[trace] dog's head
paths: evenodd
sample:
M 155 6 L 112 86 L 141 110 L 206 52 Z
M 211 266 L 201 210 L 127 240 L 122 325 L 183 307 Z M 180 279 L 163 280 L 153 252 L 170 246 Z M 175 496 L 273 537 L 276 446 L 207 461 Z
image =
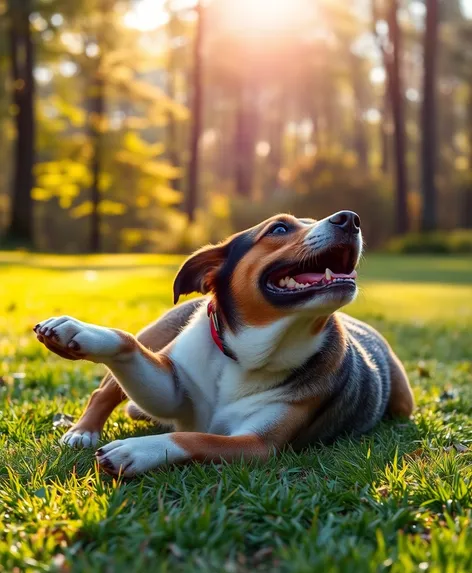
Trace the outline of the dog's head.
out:
M 362 246 L 362 237 L 358 215 L 350 211 L 342 211 L 319 221 L 307 218 L 298 218 L 285 214 L 275 216 L 254 227 L 233 236 L 218 245 L 205 247 L 198 251 L 185 262 L 178 273 L 174 283 L 174 303 L 181 295 L 196 292 L 214 294 L 218 307 L 231 328 L 237 328 L 238 324 L 251 325 L 262 325 L 295 313 L 310 311 L 315 316 L 325 316 L 352 301 L 357 293 L 355 269 L 360 257 Z

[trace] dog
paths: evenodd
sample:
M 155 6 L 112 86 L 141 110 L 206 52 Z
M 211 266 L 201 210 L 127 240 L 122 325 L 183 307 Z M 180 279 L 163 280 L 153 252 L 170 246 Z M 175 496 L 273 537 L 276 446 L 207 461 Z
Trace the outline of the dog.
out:
M 62 438 L 63 443 L 75 447 L 95 447 L 107 418 L 118 404 L 129 397 L 128 413 L 133 417 L 172 421 L 174 432 L 114 441 L 96 450 L 97 463 L 108 473 L 132 476 L 169 464 L 202 461 L 264 459 L 289 445 L 296 451 L 310 444 L 329 443 L 344 434 L 359 435 L 370 431 L 384 416 L 410 417 L 415 404 L 405 369 L 384 338 L 374 328 L 337 310 L 354 300 L 357 294 L 356 271 L 363 245 L 359 215 L 350 211 L 341 211 L 321 220 L 279 214 L 218 244 L 203 247 L 185 261 L 174 281 L 174 305 L 182 295 L 197 293 L 205 295 L 178 305 L 135 337 L 124 331 L 86 323 L 67 316 L 45 320 L 34 327 L 38 340 L 54 353 L 69 360 L 86 360 L 107 365 L 109 372 L 98 389 L 93 392 L 82 417 Z

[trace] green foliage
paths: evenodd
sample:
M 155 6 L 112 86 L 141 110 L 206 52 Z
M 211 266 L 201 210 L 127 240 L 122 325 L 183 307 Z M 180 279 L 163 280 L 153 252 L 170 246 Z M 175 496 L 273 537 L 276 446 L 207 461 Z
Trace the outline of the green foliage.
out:
M 84 362 L 67 362 L 46 352 L 35 340 L 30 328 L 43 317 L 62 312 L 135 332 L 171 305 L 171 282 L 182 257 L 136 255 L 71 257 L 33 256 L 26 253 L 0 254 L 0 488 L 0 569 L 7 571 L 133 572 L 162 571 L 273 571 L 302 573 L 316 571 L 351 573 L 389 571 L 396 573 L 413 573 L 418 571 L 468 573 L 472 568 L 472 543 L 471 444 L 472 372 L 469 360 L 472 341 L 472 269 L 469 257 L 415 257 L 369 256 L 360 268 L 361 297 L 349 310 L 380 328 L 405 362 L 419 404 L 412 423 L 386 421 L 362 440 L 342 439 L 330 447 L 311 448 L 299 454 L 288 452 L 264 464 L 229 464 L 167 468 L 131 481 L 115 480 L 97 471 L 92 452 L 67 450 L 57 443 L 61 431 L 52 427 L 53 414 L 63 412 L 78 417 L 103 368 Z M 151 425 L 131 422 L 119 408 L 107 426 L 104 441 L 153 432 Z
M 421 233 L 410 234 L 403 237 L 392 239 L 385 249 L 389 252 L 401 254 L 444 254 L 448 253 L 453 254 L 472 254 L 472 230 L 460 229 L 448 232 Z

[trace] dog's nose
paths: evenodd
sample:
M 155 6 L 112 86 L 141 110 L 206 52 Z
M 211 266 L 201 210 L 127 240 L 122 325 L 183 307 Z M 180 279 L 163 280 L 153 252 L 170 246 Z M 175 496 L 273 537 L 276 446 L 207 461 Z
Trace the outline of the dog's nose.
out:
M 329 222 L 339 228 L 346 232 L 354 234 L 358 234 L 360 229 L 361 222 L 359 216 L 354 212 L 345 210 L 347 211 L 341 211 L 336 213 L 329 218 Z

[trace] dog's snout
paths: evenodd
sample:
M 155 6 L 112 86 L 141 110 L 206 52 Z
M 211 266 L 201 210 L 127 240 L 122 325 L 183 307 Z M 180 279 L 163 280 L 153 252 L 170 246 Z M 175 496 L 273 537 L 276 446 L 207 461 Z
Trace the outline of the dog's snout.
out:
M 354 212 L 345 210 L 347 211 L 341 211 L 336 213 L 329 218 L 329 222 L 339 228 L 348 233 L 357 234 L 359 233 L 361 223 L 358 215 Z

